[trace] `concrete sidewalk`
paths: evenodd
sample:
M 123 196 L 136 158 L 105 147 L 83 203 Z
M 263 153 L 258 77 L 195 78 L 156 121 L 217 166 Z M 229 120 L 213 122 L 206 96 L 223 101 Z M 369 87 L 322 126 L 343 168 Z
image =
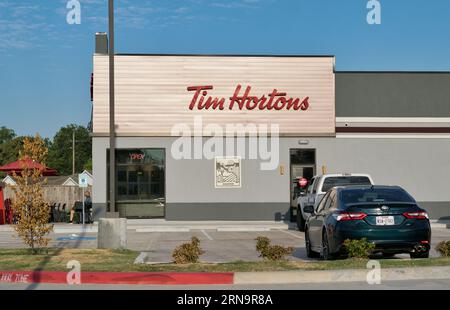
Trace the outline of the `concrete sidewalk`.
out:
M 199 230 L 211 230 L 227 232 L 251 232 L 279 230 L 297 230 L 295 223 L 287 222 L 265 221 L 167 221 L 163 219 L 127 219 L 127 230 L 131 230 L 139 233 L 152 232 L 187 232 Z M 98 222 L 83 226 L 78 224 L 58 223 L 54 223 L 54 233 L 58 234 L 73 233 L 98 233 Z M 450 220 L 430 220 L 432 229 L 450 229 Z M 12 225 L 0 225 L 0 232 L 6 232 L 13 231 Z
M 352 282 L 366 282 L 368 277 L 371 278 L 370 269 L 352 269 L 348 270 L 331 270 L 309 271 L 290 271 L 268 272 L 238 272 L 234 274 L 234 284 L 279 284 L 302 283 L 327 283 Z M 398 281 L 413 280 L 450 279 L 450 266 L 437 266 L 433 267 L 397 268 L 381 269 L 381 281 Z
M 227 231 L 246 232 L 280 230 L 287 230 L 295 228 L 295 223 L 268 221 L 167 221 L 163 219 L 127 219 L 127 230 L 130 230 L 141 233 L 150 232 L 188 232 L 196 230 L 206 230 Z M 86 225 L 62 223 L 54 223 L 54 233 L 58 234 L 71 233 L 98 233 L 98 222 Z M 0 232 L 4 232 L 13 231 L 13 227 L 10 225 L 0 225 Z

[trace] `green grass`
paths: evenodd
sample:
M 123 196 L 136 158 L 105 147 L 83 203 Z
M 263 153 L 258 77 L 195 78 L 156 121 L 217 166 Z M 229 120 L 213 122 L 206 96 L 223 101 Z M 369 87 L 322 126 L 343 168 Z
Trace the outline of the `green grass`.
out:
M 49 249 L 47 253 L 32 255 L 30 251 L 25 249 L 0 249 L 0 270 L 27 270 L 67 271 L 66 265 L 69 260 L 76 260 L 80 262 L 82 271 L 98 271 L 123 272 L 127 271 L 148 272 L 234 272 L 267 271 L 312 270 L 355 269 L 366 268 L 367 259 L 344 259 L 332 261 L 319 261 L 299 262 L 288 261 L 272 262 L 268 261 L 252 262 L 237 261 L 228 263 L 210 264 L 204 263 L 180 265 L 170 264 L 134 264 L 134 260 L 138 256 L 139 252 L 124 250 L 71 249 Z M 398 259 L 383 259 L 379 260 L 383 268 L 433 266 L 450 266 L 450 258 L 436 258 L 412 260 Z

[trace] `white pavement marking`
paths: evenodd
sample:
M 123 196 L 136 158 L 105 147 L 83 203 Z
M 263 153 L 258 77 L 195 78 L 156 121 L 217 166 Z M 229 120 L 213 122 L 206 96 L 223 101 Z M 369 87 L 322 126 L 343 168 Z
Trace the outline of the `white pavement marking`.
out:
M 288 231 L 283 230 L 279 230 L 279 231 L 290 235 L 296 238 L 300 239 L 304 239 L 305 238 L 301 235 L 298 235 Z
M 209 240 L 213 240 L 213 238 L 207 233 L 206 232 L 206 231 L 202 229 L 201 231 Z
M 143 264 L 145 261 L 146 256 L 147 258 L 147 253 L 145 252 L 141 252 L 137 258 L 135 259 L 134 264 Z

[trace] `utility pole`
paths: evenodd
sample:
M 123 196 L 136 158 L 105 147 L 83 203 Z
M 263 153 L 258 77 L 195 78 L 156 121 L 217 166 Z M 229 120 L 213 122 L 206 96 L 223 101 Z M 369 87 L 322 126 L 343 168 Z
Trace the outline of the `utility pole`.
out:
M 115 100 L 114 77 L 114 0 L 109 0 L 109 6 L 108 10 L 109 18 L 109 102 L 109 108 L 110 142 L 109 165 L 109 192 L 110 212 L 116 212 L 115 199 Z
M 73 131 L 72 138 L 72 175 L 75 174 L 75 131 Z

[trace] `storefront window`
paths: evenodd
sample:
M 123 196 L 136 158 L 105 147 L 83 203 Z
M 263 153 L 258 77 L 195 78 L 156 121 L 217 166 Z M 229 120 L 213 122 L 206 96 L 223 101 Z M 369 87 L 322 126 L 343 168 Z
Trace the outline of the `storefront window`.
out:
M 123 201 L 141 201 L 158 200 L 163 202 L 165 195 L 164 179 L 165 169 L 165 158 L 164 149 L 118 149 L 116 153 L 116 198 L 118 202 Z M 109 162 L 109 153 L 108 155 L 108 164 Z

